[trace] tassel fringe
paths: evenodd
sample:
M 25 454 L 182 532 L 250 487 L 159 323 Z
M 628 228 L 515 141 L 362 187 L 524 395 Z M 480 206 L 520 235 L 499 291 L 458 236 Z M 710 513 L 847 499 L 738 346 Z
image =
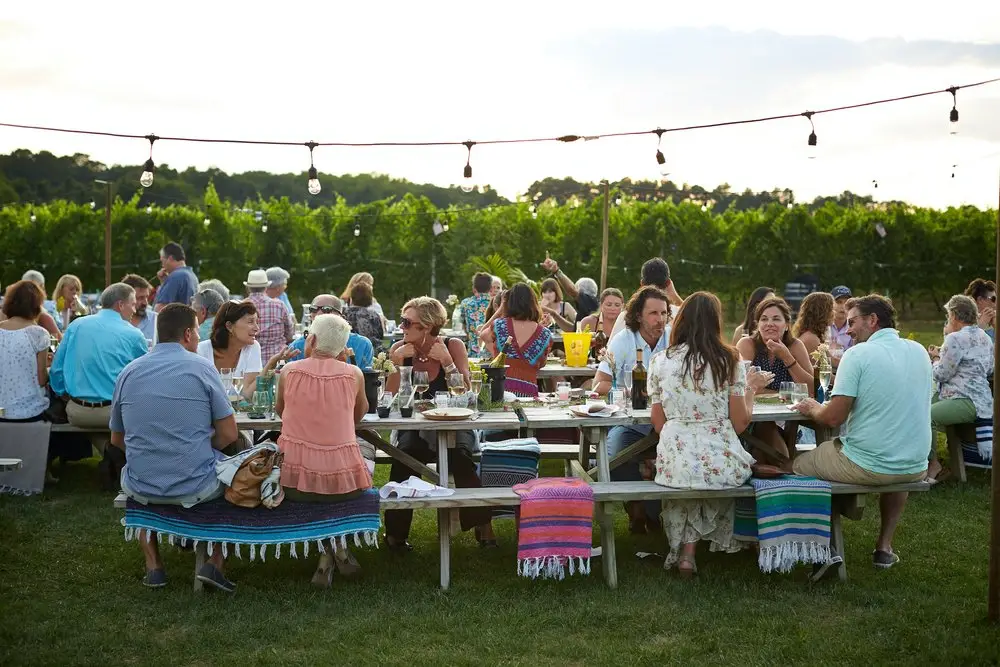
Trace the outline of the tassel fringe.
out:
M 799 563 L 813 564 L 827 562 L 831 557 L 830 546 L 812 542 L 786 542 L 781 544 L 769 546 L 761 549 L 758 560 L 760 570 L 765 573 L 777 572 L 782 573 L 788 573 Z
M 537 578 L 563 580 L 567 575 L 567 568 L 570 577 L 576 574 L 589 575 L 591 567 L 589 558 L 558 556 L 545 556 L 547 557 L 519 559 L 517 565 L 517 575 L 533 579 Z
M 221 549 L 223 558 L 229 558 L 231 543 L 236 557 L 242 560 L 241 546 L 248 546 L 250 550 L 249 561 L 256 561 L 258 554 L 261 561 L 266 562 L 267 543 L 232 543 L 200 540 L 179 535 L 161 532 L 141 527 L 124 526 L 124 541 L 152 540 L 152 533 L 157 532 L 157 540 L 161 543 L 166 538 L 168 545 L 186 547 L 190 542 L 196 550 L 200 543 L 206 545 L 207 556 L 211 557 L 216 549 Z M 352 538 L 356 547 L 366 546 L 379 548 L 377 531 L 365 531 L 317 539 L 314 546 L 322 554 L 333 552 L 348 548 L 348 539 Z M 273 558 L 280 559 L 282 545 L 288 546 L 291 558 L 299 558 L 298 542 L 288 542 L 270 544 L 273 548 Z M 308 558 L 311 540 L 301 541 L 301 550 L 304 558 Z M 579 559 L 581 564 L 577 566 L 570 564 L 570 574 L 574 574 L 574 568 L 584 572 L 583 561 Z M 585 570 L 589 574 L 589 563 Z M 519 562 L 518 574 L 522 568 Z

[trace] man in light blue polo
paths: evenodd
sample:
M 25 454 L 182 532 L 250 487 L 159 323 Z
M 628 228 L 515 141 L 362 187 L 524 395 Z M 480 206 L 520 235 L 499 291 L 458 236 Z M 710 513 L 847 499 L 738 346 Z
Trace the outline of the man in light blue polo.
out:
M 612 337 L 607 348 L 613 354 L 618 387 L 623 389 L 623 376 L 637 364 L 637 350 L 641 350 L 643 365 L 648 371 L 652 357 L 667 348 L 669 342 L 671 313 L 667 294 L 658 287 L 648 285 L 635 292 L 623 310 L 625 328 Z M 630 532 L 642 534 L 651 529 L 658 530 L 661 501 L 628 502 L 625 507 L 630 515 Z M 608 458 L 613 458 L 623 450 L 652 433 L 652 425 L 614 426 L 609 431 L 607 440 Z M 613 481 L 637 481 L 641 479 L 638 456 L 610 471 Z M 593 391 L 605 396 L 611 388 L 612 370 L 607 361 L 602 361 L 595 375 Z M 650 446 L 655 447 L 656 442 L 652 441 Z
M 932 438 L 930 414 L 932 386 L 932 367 L 926 351 L 918 343 L 901 338 L 895 327 L 895 311 L 889 299 L 874 294 L 847 301 L 848 330 L 855 344 L 845 352 L 838 370 L 831 400 L 823 406 L 810 399 L 798 403 L 794 409 L 833 429 L 847 423 L 847 435 L 820 444 L 815 450 L 799 455 L 794 462 L 794 473 L 844 483 L 876 486 L 919 481 L 925 479 Z M 886 570 L 900 561 L 891 546 L 893 535 L 906 503 L 907 492 L 880 494 L 881 528 L 873 558 L 874 567 Z
M 127 460 L 120 477 L 122 492 L 141 504 L 168 504 L 189 507 L 220 497 L 226 488 L 217 478 L 215 464 L 221 457 L 220 451 L 239 438 L 235 418 L 218 373 L 211 362 L 196 354 L 199 338 L 196 314 L 191 307 L 179 304 L 168 304 L 158 313 L 157 328 L 158 342 L 148 354 L 129 364 L 121 373 L 115 387 L 110 419 L 111 444 L 125 451 Z M 142 533 L 139 540 L 146 560 L 146 575 L 142 583 L 148 587 L 161 587 L 167 583 L 155 533 L 148 538 Z M 223 574 L 221 549 L 215 549 L 209 561 L 197 574 L 198 579 L 228 592 L 236 588 Z

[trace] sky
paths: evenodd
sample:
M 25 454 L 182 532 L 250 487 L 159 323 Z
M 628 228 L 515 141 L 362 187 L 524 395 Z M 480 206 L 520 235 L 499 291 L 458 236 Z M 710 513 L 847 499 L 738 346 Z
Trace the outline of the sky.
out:
M 407 2 L 351 3 L 175 2 L 157 5 L 111 0 L 96 4 L 63 2 L 6 6 L 0 21 L 0 122 L 158 135 L 299 141 L 466 141 L 646 130 L 806 111 L 926 91 L 1000 77 L 1000 3 L 962 0 L 945 3 L 843 0 L 839 3 L 765 2 L 602 2 Z M 950 94 L 815 117 L 819 157 L 806 159 L 809 121 L 800 118 L 729 128 L 664 134 L 662 143 L 672 181 L 708 187 L 727 182 L 733 190 L 792 188 L 799 200 L 847 191 L 941 208 L 966 204 L 996 209 L 1000 184 L 1000 83 L 958 91 L 959 134 L 949 135 Z M 538 178 L 570 176 L 579 180 L 658 179 L 655 134 L 640 137 L 559 144 L 476 146 L 470 155 L 475 178 L 513 199 Z M 442 185 L 460 183 L 467 150 L 453 146 L 432 148 L 317 148 L 316 167 L 325 173 L 377 173 Z M 309 166 L 307 148 L 161 142 L 155 145 L 154 160 L 175 168 L 215 166 L 227 171 L 302 172 Z M 145 141 L 0 128 L 0 153 L 23 147 L 63 155 L 80 152 L 108 164 L 142 164 L 149 151 Z

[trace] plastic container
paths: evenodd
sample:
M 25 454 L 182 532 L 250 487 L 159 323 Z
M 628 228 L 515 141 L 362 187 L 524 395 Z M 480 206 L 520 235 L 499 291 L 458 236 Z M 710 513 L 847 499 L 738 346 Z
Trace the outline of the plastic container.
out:
M 593 333 L 589 332 L 584 333 L 564 332 L 563 337 L 564 346 L 566 357 L 566 365 L 570 367 L 586 367 Z

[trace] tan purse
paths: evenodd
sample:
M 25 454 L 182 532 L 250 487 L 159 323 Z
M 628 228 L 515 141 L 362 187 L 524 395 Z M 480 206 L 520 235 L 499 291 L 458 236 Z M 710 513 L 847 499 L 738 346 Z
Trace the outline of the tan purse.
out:
M 256 508 L 262 503 L 261 488 L 263 481 L 270 476 L 275 468 L 280 468 L 283 461 L 283 453 L 266 450 L 257 453 L 242 463 L 233 478 L 232 483 L 225 491 L 225 499 L 235 505 L 248 508 Z M 275 504 L 281 503 L 279 498 Z

